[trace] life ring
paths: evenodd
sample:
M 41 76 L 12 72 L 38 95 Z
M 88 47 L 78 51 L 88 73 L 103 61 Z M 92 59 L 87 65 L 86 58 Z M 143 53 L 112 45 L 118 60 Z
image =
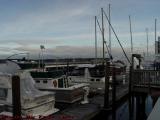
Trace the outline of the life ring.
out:
M 53 83 L 54 87 L 58 87 L 56 86 L 58 85 L 56 80 L 54 80 Z

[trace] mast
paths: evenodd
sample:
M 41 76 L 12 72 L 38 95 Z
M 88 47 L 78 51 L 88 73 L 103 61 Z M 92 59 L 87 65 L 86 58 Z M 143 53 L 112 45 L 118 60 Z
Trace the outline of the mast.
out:
M 104 54 L 104 27 L 103 14 L 103 8 L 101 8 L 102 18 L 102 39 L 103 43 L 102 41 L 103 49 L 103 62 L 102 62 L 104 65 L 104 57 L 105 59 Z
M 147 57 L 148 55 L 148 28 L 146 28 L 146 32 L 147 42 Z
M 97 65 L 97 26 L 96 28 L 97 17 L 95 15 L 95 61 Z
M 156 47 L 157 35 L 157 19 L 155 19 L 155 55 L 156 53 Z
M 131 54 L 133 54 L 133 47 L 132 34 L 132 28 L 131 21 L 131 17 L 129 16 L 130 29 L 130 33 L 131 41 Z
M 111 29 L 109 24 L 109 43 L 110 53 L 111 55 Z M 110 7 L 111 9 L 111 4 L 109 4 L 109 21 L 111 24 L 111 18 L 110 14 L 111 12 Z

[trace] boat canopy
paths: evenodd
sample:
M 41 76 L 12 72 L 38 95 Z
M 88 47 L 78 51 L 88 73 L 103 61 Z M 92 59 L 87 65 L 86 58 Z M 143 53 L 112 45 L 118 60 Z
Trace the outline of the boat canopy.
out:
M 48 92 L 43 92 L 39 90 L 36 88 L 35 87 L 35 83 L 29 72 L 20 70 L 20 68 L 16 63 L 9 61 L 4 62 L 6 63 L 0 63 L 0 77 L 1 83 L 4 83 L 2 84 L 0 84 L 0 89 L 3 88 L 4 88 L 4 84 L 5 84 L 9 84 L 5 86 L 8 86 L 8 89 L 10 89 L 9 85 L 10 86 L 12 85 L 12 80 L 11 82 L 12 75 L 18 75 L 20 78 L 20 85 L 21 101 L 22 105 L 26 105 L 24 104 L 26 101 L 26 100 L 29 101 L 33 101 L 39 98 L 41 98 L 47 96 L 54 96 L 54 93 Z M 12 98 L 10 95 L 8 102 L 11 104 L 12 102 Z M 6 87 L 5 89 L 7 89 Z M 23 107 L 25 106 L 21 106 Z M 9 82 L 6 82 L 7 81 Z

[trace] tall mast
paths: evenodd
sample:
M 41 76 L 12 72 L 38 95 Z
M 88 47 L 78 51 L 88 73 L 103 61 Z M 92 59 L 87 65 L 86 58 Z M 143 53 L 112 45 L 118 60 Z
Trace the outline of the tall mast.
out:
M 156 53 L 156 46 L 157 36 L 157 32 L 156 34 L 157 30 L 157 19 L 155 19 L 155 55 Z
M 109 43 L 110 53 L 111 55 L 111 29 L 109 24 Z M 109 21 L 111 24 L 111 18 L 110 14 L 111 12 L 110 7 L 111 9 L 111 4 L 109 4 Z
M 104 50 L 104 27 L 103 14 L 103 8 L 101 8 L 102 18 L 102 39 L 103 43 L 102 41 L 103 49 L 103 62 L 102 62 L 104 65 L 104 57 L 105 59 Z
M 132 28 L 131 21 L 131 17 L 129 16 L 130 29 L 130 33 L 131 45 L 131 54 L 133 54 L 133 47 L 132 34 Z
M 147 42 L 147 57 L 148 55 L 148 28 L 146 28 L 146 32 Z
M 95 15 L 95 61 L 97 65 L 97 26 L 96 28 L 97 17 Z

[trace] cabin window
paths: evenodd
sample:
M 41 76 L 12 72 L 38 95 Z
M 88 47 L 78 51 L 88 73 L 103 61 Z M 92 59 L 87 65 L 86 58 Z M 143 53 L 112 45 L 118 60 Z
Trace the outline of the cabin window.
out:
M 5 88 L 0 88 L 0 99 L 6 99 L 7 95 L 7 89 Z
M 71 75 L 74 76 L 84 76 L 85 72 L 84 73 L 85 69 L 86 68 L 78 68 L 80 69 L 76 69 L 72 71 Z
M 47 80 L 43 80 L 43 83 L 47 83 L 48 81 Z
M 94 79 L 90 79 L 90 81 L 94 81 Z
M 96 79 L 96 81 L 100 81 L 100 79 Z
M 40 80 L 36 80 L 36 83 L 40 83 Z
M 58 80 L 58 86 L 59 88 L 63 88 L 63 78 L 59 79 Z

